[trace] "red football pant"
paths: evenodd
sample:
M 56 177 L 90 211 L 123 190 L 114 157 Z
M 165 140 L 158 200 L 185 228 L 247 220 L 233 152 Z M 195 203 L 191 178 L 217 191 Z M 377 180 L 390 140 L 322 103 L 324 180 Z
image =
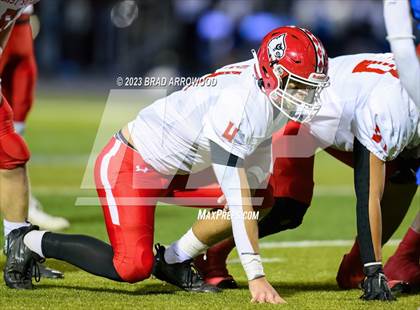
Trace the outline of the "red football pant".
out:
M 2 79 L 2 93 L 9 101 L 14 113 L 14 121 L 19 122 L 24 122 L 29 112 L 33 102 L 37 72 L 37 68 L 34 53 L 32 33 L 28 15 L 24 15 L 19 18 L 12 31 L 6 46 L 0 58 L 0 75 Z M 28 19 L 28 23 L 23 21 Z
M 28 148 L 23 138 L 16 133 L 13 126 L 13 112 L 11 108 L 6 99 L 2 96 L 0 104 L 0 169 L 4 169 L 11 170 L 17 167 L 22 166 L 28 161 L 30 157 L 30 153 Z

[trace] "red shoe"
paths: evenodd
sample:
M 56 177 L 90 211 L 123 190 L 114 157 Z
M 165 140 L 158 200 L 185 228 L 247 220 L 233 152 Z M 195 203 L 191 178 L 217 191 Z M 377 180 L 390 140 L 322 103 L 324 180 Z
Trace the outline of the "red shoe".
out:
M 238 288 L 237 283 L 229 273 L 225 262 L 218 261 L 213 259 L 215 257 L 209 258 L 208 255 L 204 261 L 204 255 L 199 255 L 201 256 L 196 257 L 194 261 L 195 266 L 197 267 L 199 271 L 201 276 L 202 276 L 206 283 L 216 286 L 222 289 L 233 289 Z
M 399 294 L 407 293 L 411 293 L 413 292 L 413 288 L 411 287 L 409 283 L 403 281 L 397 280 L 390 280 L 389 282 L 388 280 L 388 285 L 391 291 L 394 295 Z
M 385 274 L 389 281 L 404 282 L 410 286 L 410 291 L 420 290 L 420 266 L 418 260 L 417 263 L 409 253 L 404 254 L 397 251 L 394 255 L 390 257 L 385 265 L 384 270 Z
M 340 288 L 346 290 L 350 289 L 359 288 L 361 283 L 365 276 L 363 272 L 363 266 L 361 262 L 359 246 L 357 241 L 355 241 L 354 245 L 349 253 L 344 255 L 338 270 L 336 278 L 337 283 Z
M 419 262 L 420 254 L 420 235 L 411 228 L 409 228 L 401 243 L 399 245 L 394 255 L 390 257 L 384 267 L 385 274 L 390 281 L 403 282 L 407 283 L 410 287 L 410 291 L 420 290 L 420 266 Z
M 233 241 L 227 240 L 221 242 L 214 246 L 209 249 L 206 254 L 206 260 L 204 260 L 204 255 L 198 256 L 194 261 L 195 266 L 197 267 L 201 275 L 206 282 L 207 283 L 218 287 L 224 289 L 233 289 L 238 288 L 237 283 L 229 273 L 227 269 L 226 262 L 227 257 L 230 252 L 234 246 Z

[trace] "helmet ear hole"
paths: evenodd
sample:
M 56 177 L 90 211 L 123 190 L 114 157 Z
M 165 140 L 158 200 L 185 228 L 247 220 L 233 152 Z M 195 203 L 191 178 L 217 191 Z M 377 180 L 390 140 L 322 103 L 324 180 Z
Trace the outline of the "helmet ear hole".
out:
M 269 78 L 269 75 L 267 69 L 266 70 L 265 66 L 262 67 L 264 75 L 268 78 Z

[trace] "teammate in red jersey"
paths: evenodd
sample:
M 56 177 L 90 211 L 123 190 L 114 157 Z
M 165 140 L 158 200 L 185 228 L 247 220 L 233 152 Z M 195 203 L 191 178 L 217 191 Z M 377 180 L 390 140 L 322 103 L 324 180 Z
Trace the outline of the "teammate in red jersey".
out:
M 33 11 L 33 5 L 27 7 L 16 21 L 6 46 L 0 59 L 0 74 L 3 94 L 8 101 L 13 111 L 14 123 L 15 131 L 23 137 L 26 119 L 33 103 L 37 73 L 37 67 L 34 52 L 32 32 L 30 21 L 30 17 Z M 30 193 L 29 198 L 28 220 L 33 224 L 45 229 L 54 230 L 61 230 L 69 227 L 69 222 L 64 218 L 52 216 L 43 211 L 42 204 Z
M 10 238 L 13 231 L 29 229 L 29 223 L 26 221 L 28 213 L 28 198 L 29 188 L 25 162 L 29 160 L 30 154 L 26 144 L 20 135 L 16 134 L 13 124 L 13 113 L 11 107 L 3 95 L 0 100 L 0 208 L 4 219 L 3 223 L 6 237 L 5 251 L 7 256 L 6 265 L 4 269 L 4 279 L 7 286 L 20 289 L 28 288 L 32 287 L 31 280 L 32 276 L 32 272 L 23 272 L 23 270 L 16 267 L 14 258 L 11 256 L 9 251 L 11 246 L 16 246 Z M 13 3 L 10 1 L 0 0 L 0 52 L 2 53 L 7 43 L 11 31 L 16 20 L 23 12 L 27 6 L 38 1 L 17 1 Z M 23 263 L 28 264 L 30 259 Z

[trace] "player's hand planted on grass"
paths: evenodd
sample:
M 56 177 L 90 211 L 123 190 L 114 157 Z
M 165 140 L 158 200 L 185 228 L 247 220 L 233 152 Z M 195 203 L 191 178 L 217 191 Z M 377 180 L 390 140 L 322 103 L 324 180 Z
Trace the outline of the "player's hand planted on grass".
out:
M 282 298 L 280 296 L 277 292 L 266 279 L 264 276 L 260 278 L 249 281 L 249 288 L 252 296 L 251 303 L 264 303 L 279 304 L 283 304 L 287 302 Z
M 360 298 L 364 300 L 371 300 L 392 301 L 396 300 L 391 291 L 388 285 L 387 279 L 383 271 L 382 265 L 381 264 L 375 265 L 364 267 L 364 273 L 367 275 L 362 285 L 363 294 Z

